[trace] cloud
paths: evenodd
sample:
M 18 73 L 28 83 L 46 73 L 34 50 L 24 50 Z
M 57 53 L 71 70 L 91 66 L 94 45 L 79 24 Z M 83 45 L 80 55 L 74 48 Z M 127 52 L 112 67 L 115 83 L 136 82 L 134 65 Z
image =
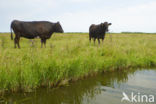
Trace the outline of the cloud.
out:
M 78 31 L 88 32 L 88 29 L 91 24 L 98 24 L 105 21 L 112 22 L 112 26 L 110 27 L 110 31 L 116 32 L 129 31 L 136 31 L 151 32 L 155 32 L 156 22 L 154 22 L 156 17 L 156 8 L 156 2 L 152 2 L 145 4 L 141 4 L 134 6 L 129 7 L 110 10 L 98 8 L 94 10 L 90 11 L 86 10 L 73 13 L 65 13 L 63 14 L 58 18 L 57 19 L 62 21 L 63 25 L 65 31 L 73 31 L 80 32 Z
M 156 32 L 156 30 L 154 29 L 156 26 L 156 22 L 154 22 L 156 17 L 156 2 L 154 1 L 155 2 L 151 2 L 144 4 L 142 4 L 126 8 L 123 8 L 115 11 L 111 13 L 112 17 L 116 17 L 112 19 L 114 20 L 112 21 L 116 22 L 114 23 L 120 27 L 115 26 L 118 31 L 120 29 L 122 31 L 135 31 L 152 32 Z
M 71 21 L 73 20 L 73 22 L 71 23 L 74 23 L 74 20 L 71 18 L 77 19 L 76 20 L 75 24 L 82 24 L 79 29 L 80 29 L 83 31 L 88 31 L 89 26 L 93 23 L 96 24 L 100 23 L 105 21 L 112 22 L 113 25 L 110 27 L 110 31 L 118 32 L 127 31 L 134 31 L 151 32 L 156 32 L 155 28 L 156 26 L 155 17 L 156 19 L 156 3 L 155 1 L 144 4 L 141 4 L 129 7 L 127 7 L 111 10 L 104 9 L 98 8 L 93 11 L 82 11 L 78 13 L 73 13 L 71 17 L 73 17 L 68 19 Z M 71 26 L 74 25 L 74 24 L 71 24 Z M 67 29 L 68 31 L 71 29 Z M 73 29 L 73 30 L 77 31 L 74 29 Z M 78 29 L 78 26 L 77 27 Z
M 82 2 L 80 3 L 84 2 L 82 3 L 87 2 L 92 2 L 94 0 L 68 0 L 68 2 L 72 1 L 70 2 L 77 2 L 79 3 Z
M 88 29 L 91 24 L 98 24 L 105 21 L 111 22 L 112 24 L 110 27 L 110 31 L 116 32 L 127 31 L 135 31 L 152 32 L 156 32 L 155 28 L 156 26 L 155 17 L 156 19 L 156 1 L 152 0 L 150 0 L 147 2 L 136 3 L 135 5 L 131 5 L 127 0 L 126 5 L 122 6 L 120 5 L 122 1 L 123 0 L 118 0 L 121 2 L 115 2 L 114 0 L 114 3 L 101 0 L 96 1 L 94 0 L 45 0 L 47 1 L 39 0 L 12 0 L 8 2 L 8 0 L 2 0 L 1 5 L 0 3 L 1 21 L 2 21 L 0 27 L 0 31 L 9 31 L 9 27 L 10 23 L 13 19 L 17 19 L 26 21 L 39 20 L 46 20 L 54 22 L 59 21 L 60 21 L 64 28 L 65 32 L 88 32 Z M 131 1 L 133 1 L 135 4 L 134 0 Z

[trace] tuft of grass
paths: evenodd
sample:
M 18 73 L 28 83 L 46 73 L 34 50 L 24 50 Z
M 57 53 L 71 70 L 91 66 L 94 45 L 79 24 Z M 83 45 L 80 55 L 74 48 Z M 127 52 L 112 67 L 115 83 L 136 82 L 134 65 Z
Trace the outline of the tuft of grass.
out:
M 33 42 L 27 39 L 21 38 L 20 43 L 22 49 L 14 49 L 14 42 L 10 40 L 10 34 L 0 34 L 0 93 L 3 93 L 7 91 L 13 91 L 11 92 L 22 91 L 30 91 L 37 88 L 42 86 L 46 86 L 50 87 L 57 86 L 63 80 L 79 79 L 90 74 L 99 72 L 116 70 L 132 68 L 156 67 L 156 35 L 150 34 L 107 34 L 103 44 L 98 45 L 98 41 L 94 46 L 93 40 L 90 44 L 87 33 L 67 33 L 63 34 L 54 34 L 47 42 L 47 48 L 40 48 L 41 44 L 39 39 L 35 39 Z

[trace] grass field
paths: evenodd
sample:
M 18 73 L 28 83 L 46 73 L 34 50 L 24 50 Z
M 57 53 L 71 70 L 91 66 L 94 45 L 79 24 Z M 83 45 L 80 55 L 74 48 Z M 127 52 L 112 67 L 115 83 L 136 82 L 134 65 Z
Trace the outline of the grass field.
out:
M 22 38 L 20 41 L 21 49 L 14 49 L 14 42 L 10 38 L 10 34 L 2 34 L 1 32 L 0 37 L 0 92 L 3 93 L 7 91 L 20 91 L 18 90 L 26 91 L 30 91 L 41 86 L 47 86 L 49 87 L 56 86 L 62 82 L 62 83 L 66 83 L 63 81 L 72 79 L 72 80 L 84 77 L 92 73 L 122 69 L 128 70 L 129 68 L 133 68 L 156 67 L 156 34 L 106 34 L 105 42 L 99 46 L 97 40 L 95 46 L 93 43 L 89 43 L 88 34 L 86 33 L 77 33 L 53 34 L 51 38 L 47 42 L 47 48 L 41 48 L 41 44 L 39 39 L 35 39 L 33 46 L 30 40 Z

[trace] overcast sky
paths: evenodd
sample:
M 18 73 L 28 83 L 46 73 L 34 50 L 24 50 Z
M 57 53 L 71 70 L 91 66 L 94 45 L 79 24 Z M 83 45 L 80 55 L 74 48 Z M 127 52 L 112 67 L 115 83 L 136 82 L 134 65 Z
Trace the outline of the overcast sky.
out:
M 110 26 L 110 32 L 117 32 L 128 31 L 135 32 L 133 31 L 142 32 L 156 32 L 156 0 L 1 0 L 0 3 L 0 32 L 6 32 L 10 31 L 10 25 L 11 21 L 15 19 L 19 20 L 28 21 L 36 21 L 45 20 L 53 22 L 61 21 L 60 22 L 65 32 L 88 32 L 88 29 L 91 24 L 99 24 L 99 23 L 107 21 L 112 23 L 112 26 Z

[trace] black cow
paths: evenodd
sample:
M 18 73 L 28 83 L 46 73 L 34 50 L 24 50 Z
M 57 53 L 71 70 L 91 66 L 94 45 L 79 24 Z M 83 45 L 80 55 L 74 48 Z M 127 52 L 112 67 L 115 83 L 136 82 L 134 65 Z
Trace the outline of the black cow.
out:
M 102 41 L 103 41 L 105 37 L 105 33 L 108 32 L 108 26 L 112 24 L 111 23 L 106 22 L 102 23 L 98 25 L 92 24 L 89 29 L 89 39 L 91 43 L 91 38 L 95 39 L 94 40 L 94 44 L 95 44 L 95 40 L 98 39 L 98 43 L 100 44 L 100 39 L 102 39 Z
M 46 39 L 49 39 L 54 32 L 58 32 L 62 33 L 64 32 L 59 22 L 55 23 L 53 23 L 46 21 L 37 21 L 27 22 L 15 20 L 13 21 L 12 21 L 10 29 L 11 29 L 11 38 L 13 41 L 12 28 L 15 34 L 14 42 L 15 46 L 16 49 L 16 45 L 17 43 L 19 49 L 20 47 L 19 43 L 20 37 L 28 38 L 29 39 L 33 39 L 37 37 L 39 37 L 41 40 L 41 47 L 43 46 L 43 42 L 46 47 Z

